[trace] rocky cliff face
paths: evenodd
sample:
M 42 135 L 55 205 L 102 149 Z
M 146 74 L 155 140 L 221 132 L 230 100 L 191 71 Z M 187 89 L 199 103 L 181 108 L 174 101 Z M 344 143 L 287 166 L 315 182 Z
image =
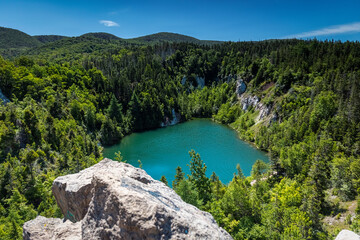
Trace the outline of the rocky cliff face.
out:
M 268 117 L 270 121 L 276 121 L 277 117 L 275 113 L 272 113 L 272 110 L 273 106 L 268 106 L 263 103 L 260 98 L 254 95 L 247 94 L 246 91 L 247 87 L 245 82 L 240 78 L 237 78 L 236 85 L 236 92 L 241 105 L 243 110 L 247 111 L 250 106 L 254 107 L 256 109 L 255 110 L 259 111 L 259 114 L 255 120 L 256 123 Z
M 247 88 L 246 83 L 240 78 L 238 78 L 236 82 L 236 94 L 239 96 L 245 92 Z
M 162 127 L 170 126 L 175 125 L 181 122 L 181 117 L 180 113 L 175 112 L 174 108 L 173 110 L 172 108 L 172 120 L 170 120 L 167 116 L 164 120 L 160 125 Z
M 1 88 L 0 90 L 0 98 L 5 105 L 7 103 L 11 101 L 2 93 Z
M 258 122 L 269 116 L 270 116 L 270 119 L 276 119 L 276 118 L 275 114 L 272 114 L 272 106 L 267 106 L 261 102 L 259 98 L 256 96 L 244 94 L 242 94 L 239 98 L 239 100 L 243 110 L 245 111 L 251 106 L 255 108 L 255 110 L 259 111 L 259 114 L 255 120 L 257 122 Z
M 128 164 L 116 162 L 109 159 L 105 159 L 99 163 L 76 174 L 59 177 L 54 181 L 52 190 L 58 204 L 68 221 L 63 221 L 59 219 L 47 219 L 40 216 L 35 219 L 24 224 L 23 231 L 24 239 L 232 239 L 228 233 L 217 225 L 211 214 L 202 211 L 193 206 L 182 201 L 180 197 L 171 189 L 161 182 L 153 179 L 143 170 L 134 167 Z
M 196 84 L 196 87 L 201 88 L 201 89 L 204 88 L 205 84 L 205 78 L 203 77 L 196 76 L 195 80 Z M 186 76 L 184 76 L 181 81 L 181 84 L 184 85 L 188 80 Z M 193 84 L 191 83 L 190 83 L 191 85 Z

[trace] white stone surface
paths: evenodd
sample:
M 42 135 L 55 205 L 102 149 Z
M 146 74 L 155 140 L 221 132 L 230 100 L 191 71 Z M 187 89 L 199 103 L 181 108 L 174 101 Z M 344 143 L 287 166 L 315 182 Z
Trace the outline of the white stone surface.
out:
M 73 221 L 78 221 L 74 225 L 81 224 L 81 239 L 88 239 L 207 239 L 233 239 L 228 233 L 218 226 L 211 214 L 202 211 L 191 205 L 186 203 L 170 188 L 161 182 L 153 179 L 143 170 L 124 163 L 116 162 L 109 159 L 105 159 L 95 165 L 78 173 L 57 178 L 53 184 L 53 192 L 59 206 L 64 214 Z M 36 238 L 27 238 L 27 240 L 34 239 L 52 239 L 47 237 L 52 235 L 50 233 Z M 39 222 L 35 219 L 25 224 L 24 226 L 35 225 Z M 26 228 L 29 236 L 33 235 L 32 228 Z M 74 232 L 76 237 L 79 232 Z
M 360 240 L 360 236 L 353 232 L 349 230 L 342 230 L 337 236 L 335 239 L 336 240 Z

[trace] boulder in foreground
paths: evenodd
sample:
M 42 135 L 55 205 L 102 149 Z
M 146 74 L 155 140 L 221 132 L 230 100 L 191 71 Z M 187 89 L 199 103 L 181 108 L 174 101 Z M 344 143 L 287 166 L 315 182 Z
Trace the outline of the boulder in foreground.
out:
M 57 202 L 65 217 L 74 222 L 50 219 L 39 217 L 24 224 L 24 239 L 80 239 L 100 239 L 233 239 L 226 231 L 218 226 L 211 214 L 202 211 L 191 205 L 186 203 L 170 188 L 161 182 L 153 179 L 143 170 L 124 163 L 116 162 L 109 159 L 105 159 L 97 164 L 76 174 L 59 177 L 54 181 L 52 190 Z M 45 231 L 42 235 L 37 234 L 42 224 L 47 221 L 47 226 L 57 220 L 56 227 L 41 228 Z M 56 237 L 62 226 L 70 231 L 62 234 L 62 238 Z M 67 238 L 73 233 L 73 238 Z
M 335 240 L 360 240 L 360 236 L 353 232 L 348 230 L 342 230 L 337 236 Z

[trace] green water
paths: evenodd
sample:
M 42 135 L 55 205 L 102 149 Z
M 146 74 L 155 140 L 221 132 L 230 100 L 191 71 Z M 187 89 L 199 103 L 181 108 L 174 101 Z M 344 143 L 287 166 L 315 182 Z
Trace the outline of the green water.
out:
M 201 158 L 207 166 L 207 175 L 210 176 L 213 171 L 217 174 L 223 183 L 227 183 L 232 180 L 233 175 L 236 171 L 236 165 L 239 163 L 245 175 L 250 175 L 251 167 L 258 158 L 268 163 L 268 156 L 263 152 L 258 150 L 247 143 L 239 139 L 236 132 L 224 125 L 215 123 L 208 119 L 197 119 L 173 126 L 140 133 L 134 133 L 124 138 L 120 144 L 111 146 L 104 149 L 104 156 L 110 158 L 114 159 L 116 151 L 121 151 L 122 155 L 127 162 L 137 167 L 139 166 L 138 161 L 140 159 L 143 165 L 143 169 L 155 179 L 160 179 L 162 175 L 165 175 L 170 185 L 174 178 L 176 166 L 181 166 L 185 173 L 189 174 L 189 169 L 187 165 L 191 161 L 188 152 L 193 149 L 200 154 Z

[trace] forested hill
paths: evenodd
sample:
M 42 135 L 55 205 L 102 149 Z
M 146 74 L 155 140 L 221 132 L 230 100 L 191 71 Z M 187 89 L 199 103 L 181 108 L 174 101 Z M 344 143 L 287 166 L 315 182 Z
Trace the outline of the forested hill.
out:
M 9 28 L 0 27 L 0 54 L 5 58 L 10 58 L 22 55 L 48 55 L 49 50 L 57 49 L 60 52 L 89 53 L 96 52 L 100 50 L 109 50 L 119 46 L 138 45 L 143 45 L 154 44 L 162 42 L 182 42 L 211 45 L 222 43 L 219 41 L 213 41 L 201 40 L 184 35 L 173 33 L 163 32 L 130 39 L 123 39 L 111 34 L 102 32 L 92 33 L 87 33 L 77 37 L 69 37 L 57 35 L 41 35 L 31 36 L 21 31 Z
M 92 37 L 101 39 L 106 40 L 120 40 L 122 39 L 114 35 L 107 33 L 101 32 L 97 32 L 95 33 L 89 33 L 81 35 L 80 37 Z
M 29 48 L 38 46 L 41 44 L 38 40 L 27 34 L 18 30 L 13 29 L 9 28 L 0 27 L 0 49 L 22 48 Z
M 175 33 L 164 32 L 160 32 L 160 33 L 153 34 L 140 37 L 136 38 L 133 38 L 133 40 L 143 41 L 148 42 L 165 41 L 176 42 L 189 42 L 196 43 L 200 41 L 198 39 L 184 35 L 179 34 Z
M 41 42 L 41 43 L 45 43 L 57 41 L 65 38 L 69 38 L 68 37 L 59 35 L 37 35 L 32 37 L 34 38 Z
M 205 160 L 192 150 L 189 160 L 190 176 L 185 176 L 181 168 L 174 169 L 175 181 L 171 184 L 183 200 L 211 213 L 219 225 L 224 228 L 236 239 L 332 239 L 340 228 L 349 228 L 359 233 L 360 223 L 359 191 L 360 187 L 360 42 L 277 40 L 254 42 L 229 42 L 211 45 L 182 42 L 161 42 L 150 44 L 141 44 L 122 39 L 105 39 L 103 34 L 92 34 L 78 37 L 66 38 L 30 49 L 11 60 L 0 59 L 0 89 L 11 102 L 0 105 L 0 239 L 21 239 L 21 225 L 38 214 L 48 217 L 62 217 L 51 193 L 51 185 L 56 176 L 77 172 L 102 160 L 102 146 L 118 143 L 126 134 L 160 127 L 166 119 L 172 119 L 173 111 L 180 115 L 183 121 L 196 117 L 207 117 L 230 126 L 238 131 L 240 137 L 269 152 L 271 165 L 257 160 L 249 177 L 245 177 L 238 165 L 232 181 L 227 185 L 221 183 L 215 173 L 206 175 Z M 119 153 L 117 160 L 123 159 Z
M 36 47 L 41 45 L 41 42 L 29 35 L 21 31 L 9 28 L 0 27 L 0 54 L 4 57 L 9 57 L 18 55 L 28 49 Z
M 218 44 L 222 42 L 220 41 L 200 40 L 193 37 L 188 36 L 180 34 L 167 32 L 159 32 L 159 33 L 147 35 L 145 36 L 129 39 L 132 40 L 140 42 L 155 43 L 157 43 L 166 41 L 169 42 L 183 42 L 201 44 Z

